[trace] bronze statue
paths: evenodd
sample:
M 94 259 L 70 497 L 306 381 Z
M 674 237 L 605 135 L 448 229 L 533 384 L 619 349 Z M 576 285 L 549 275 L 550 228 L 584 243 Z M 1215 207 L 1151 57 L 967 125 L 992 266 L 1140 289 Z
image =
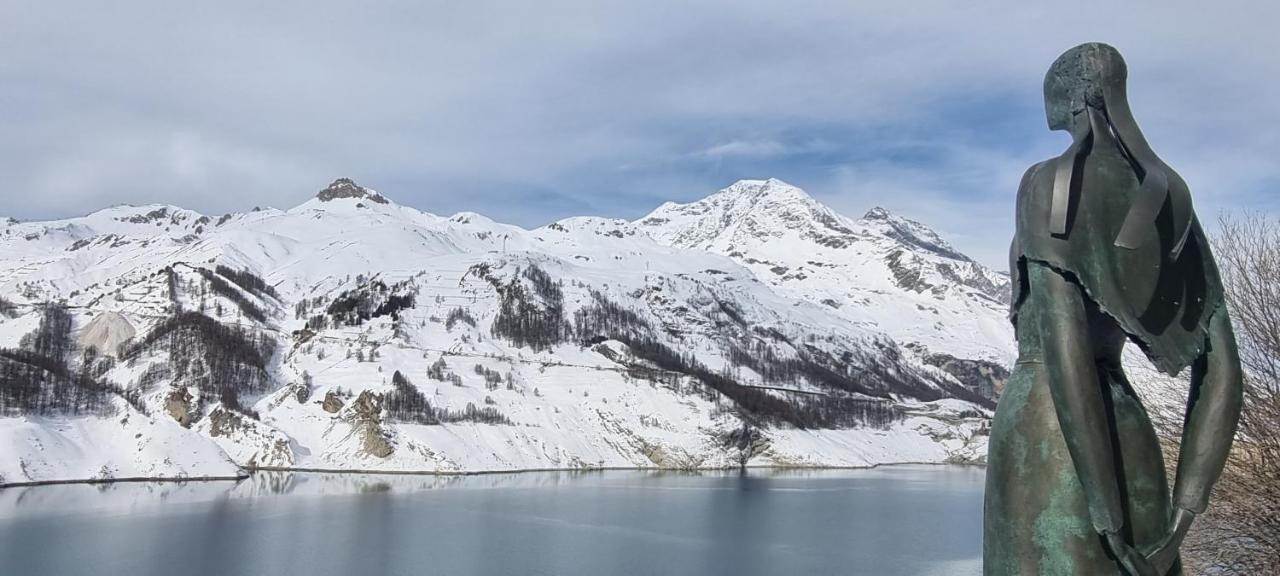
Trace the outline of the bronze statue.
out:
M 1186 183 L 1152 151 L 1132 117 L 1126 98 L 1126 63 L 1112 46 L 1092 42 L 1071 49 L 1054 61 L 1043 84 L 1049 128 L 1070 131 L 1073 142 L 1064 154 L 1029 168 L 1017 193 L 1016 232 L 1010 254 L 1014 291 L 1011 318 L 1015 324 L 1020 356 L 996 410 L 989 446 L 984 526 L 984 574 L 989 575 L 1181 575 L 1178 547 L 1196 515 L 1203 512 L 1231 446 L 1242 402 L 1242 374 L 1215 261 L 1192 208 Z M 1159 444 L 1147 414 L 1121 368 L 1121 353 L 1126 340 L 1136 343 L 1159 369 L 1173 376 L 1190 366 L 1191 387 L 1174 488 L 1170 496 Z

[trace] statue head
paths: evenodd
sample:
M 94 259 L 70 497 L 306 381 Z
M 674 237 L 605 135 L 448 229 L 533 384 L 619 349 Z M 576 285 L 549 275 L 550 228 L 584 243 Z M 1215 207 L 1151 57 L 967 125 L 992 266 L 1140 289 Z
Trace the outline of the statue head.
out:
M 1189 235 L 1194 218 L 1188 188 L 1180 177 L 1155 154 L 1134 119 L 1128 103 L 1126 90 L 1127 67 L 1120 53 L 1111 45 L 1093 42 L 1073 47 L 1058 57 L 1047 72 L 1044 83 L 1044 94 L 1047 120 L 1051 130 L 1067 130 L 1073 133 L 1074 144 L 1060 160 L 1055 179 L 1051 230 L 1056 234 L 1066 234 L 1069 196 L 1077 156 L 1085 154 L 1093 131 L 1100 129 L 1112 133 L 1141 179 L 1141 188 L 1115 242 L 1116 247 L 1135 249 L 1145 242 L 1147 232 L 1168 200 L 1171 206 L 1173 234 L 1164 239 L 1170 257 L 1177 259 Z
M 1127 67 L 1119 52 L 1112 46 L 1102 43 L 1093 42 L 1079 45 L 1067 51 L 1057 58 L 1048 71 L 1044 81 L 1044 94 L 1047 119 L 1050 130 L 1068 130 L 1072 128 L 1076 116 L 1085 112 L 1088 106 L 1105 112 L 1111 103 L 1108 99 L 1124 98 L 1124 88 L 1127 77 Z

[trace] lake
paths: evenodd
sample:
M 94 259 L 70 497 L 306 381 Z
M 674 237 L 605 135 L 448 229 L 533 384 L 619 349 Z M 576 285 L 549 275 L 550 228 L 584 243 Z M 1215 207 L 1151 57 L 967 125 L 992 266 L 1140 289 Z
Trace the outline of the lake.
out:
M 240 482 L 134 483 L 0 488 L 0 574 L 30 576 L 55 575 L 272 575 L 484 575 L 615 576 L 728 575 L 975 575 L 981 572 L 983 468 L 959 466 L 894 466 L 863 470 L 755 470 L 748 472 L 681 473 L 632 471 L 543 472 L 447 477 L 436 476 L 262 473 Z

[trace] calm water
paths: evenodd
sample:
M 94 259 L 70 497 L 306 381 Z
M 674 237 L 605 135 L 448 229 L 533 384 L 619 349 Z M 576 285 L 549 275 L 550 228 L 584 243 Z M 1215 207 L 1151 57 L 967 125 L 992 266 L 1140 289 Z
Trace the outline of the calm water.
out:
M 580 575 L 584 576 L 697 575 L 967 575 L 980 573 L 982 468 L 903 466 L 871 470 L 689 474 L 633 472 L 539 473 L 460 477 L 293 474 L 261 475 L 239 483 L 77 485 L 0 489 L 0 575 L 301 575 Z

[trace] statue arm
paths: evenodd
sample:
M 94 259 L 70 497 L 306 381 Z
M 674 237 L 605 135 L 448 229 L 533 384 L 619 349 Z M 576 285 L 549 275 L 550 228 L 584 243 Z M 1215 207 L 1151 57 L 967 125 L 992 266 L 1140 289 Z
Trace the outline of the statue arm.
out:
M 1225 464 L 1236 430 L 1243 402 L 1243 376 L 1235 340 L 1225 306 L 1215 312 L 1210 320 L 1207 351 L 1192 367 L 1191 389 L 1179 457 L 1174 493 L 1174 503 L 1179 508 L 1197 514 L 1205 511 L 1211 491 Z
M 1051 394 L 1061 428 L 1079 480 L 1082 484 L 1094 529 L 1100 534 L 1117 535 L 1123 524 L 1123 512 L 1114 461 L 1114 454 L 1103 389 L 1099 379 L 1088 334 L 1088 321 L 1083 292 L 1078 285 L 1045 264 L 1032 261 L 1027 266 L 1032 296 L 1039 298 L 1042 312 L 1038 325 Z
M 1179 547 L 1197 515 L 1205 511 L 1213 487 L 1221 473 L 1232 444 L 1243 402 L 1243 376 L 1229 319 L 1224 308 L 1218 310 L 1210 320 L 1207 350 L 1192 366 L 1191 389 L 1179 457 L 1173 500 L 1175 507 L 1166 535 L 1150 552 L 1148 559 L 1162 574 L 1177 561 Z

